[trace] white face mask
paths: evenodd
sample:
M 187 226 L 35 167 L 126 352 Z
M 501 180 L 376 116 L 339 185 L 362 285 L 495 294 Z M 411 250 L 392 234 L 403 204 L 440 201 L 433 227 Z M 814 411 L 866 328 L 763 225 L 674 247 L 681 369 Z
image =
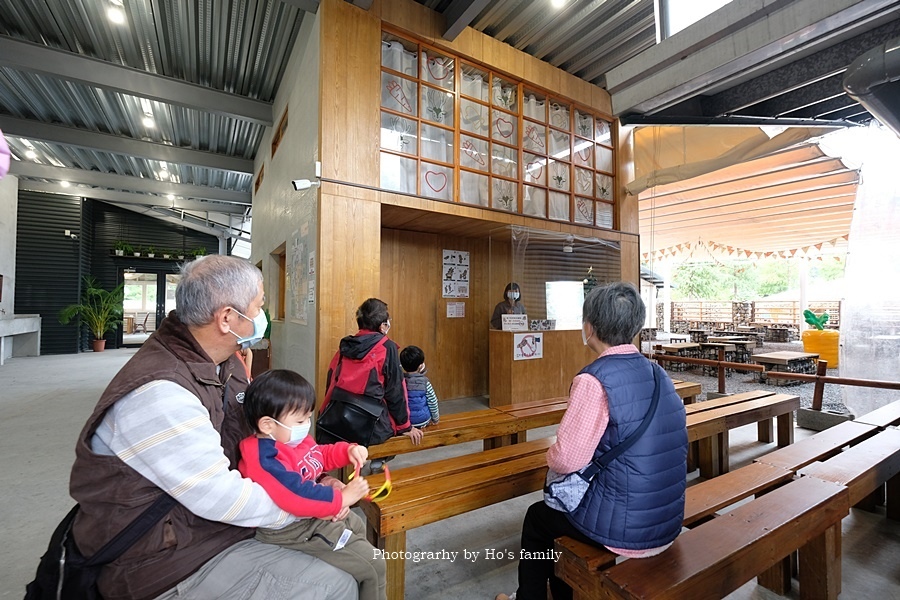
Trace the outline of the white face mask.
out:
M 310 423 L 308 420 L 306 423 L 289 427 L 281 423 L 273 418 L 272 420 L 278 425 L 291 431 L 291 435 L 289 441 L 285 444 L 291 447 L 295 447 L 307 437 L 310 429 Z
M 590 336 L 585 333 L 585 327 L 586 323 L 584 323 L 583 322 L 581 332 L 582 330 L 582 335 L 583 345 L 586 346 L 588 345 L 588 341 L 593 335 L 593 331 Z
M 252 322 L 254 326 L 253 332 L 250 336 L 244 337 L 238 336 L 234 331 L 230 332 L 237 337 L 236 343 L 241 346 L 242 349 L 246 349 L 255 344 L 263 339 L 268 323 L 264 310 L 260 310 L 256 317 L 252 319 L 234 309 L 238 315 Z
M 518 300 L 519 296 L 520 298 L 520 293 L 516 291 L 509 291 L 507 294 L 508 299 L 514 300 Z

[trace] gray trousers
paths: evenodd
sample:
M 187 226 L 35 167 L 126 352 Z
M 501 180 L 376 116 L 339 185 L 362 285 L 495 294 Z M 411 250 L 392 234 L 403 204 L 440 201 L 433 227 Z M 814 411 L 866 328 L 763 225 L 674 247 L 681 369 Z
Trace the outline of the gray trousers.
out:
M 345 520 L 334 522 L 328 519 L 303 519 L 285 528 L 277 530 L 267 529 L 258 529 L 256 539 L 262 542 L 296 550 L 317 558 L 353 576 L 359 585 L 359 600 L 386 600 L 386 569 L 385 560 L 376 554 L 374 547 L 366 540 L 364 521 L 351 511 Z M 334 546 L 346 528 L 353 532 L 345 546 L 338 550 L 334 550 Z
M 256 540 L 245 540 L 227 549 L 211 559 L 192 575 L 167 592 L 159 596 L 157 600 L 168 600 L 182 598 L 193 600 L 353 600 L 357 598 L 357 583 L 351 576 L 311 556 L 284 548 L 262 543 Z

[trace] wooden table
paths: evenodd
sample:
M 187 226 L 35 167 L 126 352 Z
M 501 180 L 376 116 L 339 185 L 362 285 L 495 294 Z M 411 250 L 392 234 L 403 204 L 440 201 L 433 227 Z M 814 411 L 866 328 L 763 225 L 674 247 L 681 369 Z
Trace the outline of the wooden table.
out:
M 766 371 L 760 374 L 760 382 L 767 382 L 766 374 L 770 371 L 815 374 L 816 370 L 816 365 L 819 355 L 814 353 L 810 353 L 786 351 L 756 354 L 751 357 L 754 362 L 761 364 L 765 367 Z M 802 382 L 797 382 L 775 379 L 773 385 L 787 385 Z
M 129 334 L 133 333 L 134 325 L 134 315 L 123 315 L 123 330 L 125 334 Z
M 707 341 L 708 331 L 704 329 L 689 329 L 688 332 L 693 343 L 701 343 Z
M 699 356 L 700 344 L 694 343 L 676 343 L 674 344 L 665 344 L 661 345 L 662 351 L 667 354 L 696 358 Z M 673 371 L 682 371 L 687 370 L 688 366 L 684 363 L 674 362 L 669 362 L 667 368 Z

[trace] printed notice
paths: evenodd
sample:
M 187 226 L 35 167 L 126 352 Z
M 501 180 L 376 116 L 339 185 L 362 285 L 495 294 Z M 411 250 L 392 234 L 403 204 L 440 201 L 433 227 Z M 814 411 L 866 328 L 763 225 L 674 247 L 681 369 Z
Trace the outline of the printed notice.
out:
M 469 298 L 469 267 L 470 253 L 466 251 L 461 251 L 444 249 L 442 252 L 442 298 Z
M 465 317 L 465 302 L 447 302 L 447 318 L 461 318 Z
M 514 334 L 514 360 L 521 360 L 542 359 L 542 333 L 528 333 L 524 334 Z

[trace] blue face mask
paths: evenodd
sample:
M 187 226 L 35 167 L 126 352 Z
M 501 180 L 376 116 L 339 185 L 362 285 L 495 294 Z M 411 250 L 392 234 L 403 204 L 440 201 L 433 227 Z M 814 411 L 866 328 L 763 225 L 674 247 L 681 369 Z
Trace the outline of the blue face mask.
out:
M 250 336 L 244 337 L 238 336 L 234 331 L 230 332 L 237 337 L 236 343 L 241 346 L 242 349 L 246 349 L 262 340 L 269 324 L 264 311 L 260 310 L 256 317 L 251 319 L 235 309 L 234 310 L 238 315 L 252 322 L 254 326 L 253 332 Z
M 306 423 L 289 427 L 281 423 L 273 418 L 276 424 L 291 431 L 291 436 L 289 440 L 286 444 L 291 447 L 295 447 L 307 437 L 310 429 L 310 423 L 308 420 Z

